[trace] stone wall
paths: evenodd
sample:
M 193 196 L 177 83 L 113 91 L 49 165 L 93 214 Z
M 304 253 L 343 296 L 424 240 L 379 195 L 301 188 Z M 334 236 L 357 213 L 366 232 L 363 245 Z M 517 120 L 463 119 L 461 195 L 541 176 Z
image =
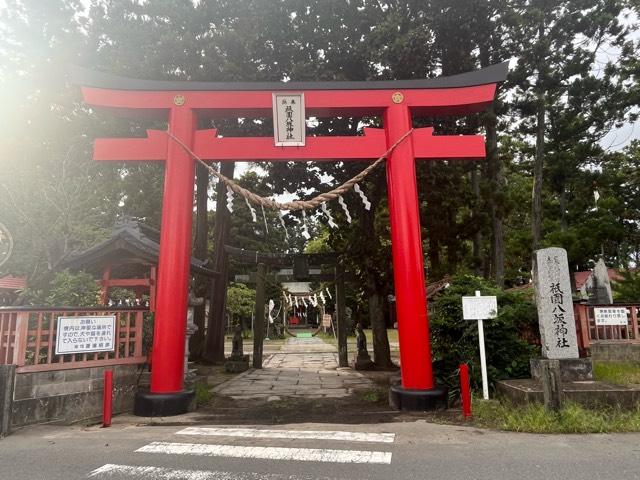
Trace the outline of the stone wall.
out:
M 87 368 L 33 373 L 19 373 L 15 375 L 15 386 L 13 394 L 13 404 L 11 410 L 11 428 L 33 424 L 56 421 L 64 423 L 71 423 L 86 420 L 95 420 L 100 418 L 102 414 L 103 378 L 105 369 L 113 369 L 113 414 L 132 411 L 134 396 L 137 390 L 137 384 L 140 377 L 141 365 L 122 365 L 116 366 Z
M 15 374 L 15 365 L 0 365 L 0 438 L 1 438 L 9 433 L 11 428 L 11 415 L 13 398 L 13 394 Z
M 627 361 L 640 362 L 640 344 L 623 343 L 611 344 L 598 344 L 592 343 L 589 348 L 593 360 L 608 361 Z

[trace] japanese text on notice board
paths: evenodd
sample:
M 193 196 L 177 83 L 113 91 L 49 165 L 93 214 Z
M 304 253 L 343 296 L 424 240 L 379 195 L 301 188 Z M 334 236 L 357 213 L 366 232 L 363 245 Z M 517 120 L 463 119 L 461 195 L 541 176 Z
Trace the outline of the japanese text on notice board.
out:
M 111 316 L 64 317 L 59 317 L 57 327 L 56 354 L 89 353 L 113 351 L 115 343 L 115 331 L 116 319 L 114 315 Z

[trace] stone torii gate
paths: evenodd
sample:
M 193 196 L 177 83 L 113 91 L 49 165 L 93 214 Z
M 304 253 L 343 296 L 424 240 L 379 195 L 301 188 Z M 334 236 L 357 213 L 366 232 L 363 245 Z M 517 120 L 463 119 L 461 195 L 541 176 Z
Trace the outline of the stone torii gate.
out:
M 379 157 L 412 129 L 413 116 L 465 115 L 487 109 L 494 100 L 498 83 L 506 79 L 507 63 L 502 63 L 478 71 L 435 79 L 365 82 L 214 83 L 178 81 L 146 81 L 113 76 L 83 69 L 74 69 L 74 82 L 81 86 L 84 100 L 89 105 L 128 117 L 157 118 L 168 122 L 168 132 L 149 129 L 147 138 L 124 138 L 96 139 L 93 159 L 100 161 L 165 161 L 165 174 L 157 287 L 157 302 L 153 346 L 153 364 L 150 392 L 137 394 L 135 412 L 141 415 L 171 415 L 185 412 L 193 393 L 183 390 L 183 370 L 194 186 L 194 160 L 184 146 L 201 158 L 210 161 L 334 161 L 371 160 Z M 391 388 L 392 403 L 403 409 L 430 409 L 446 404 L 446 392 L 434 386 L 426 304 L 425 279 L 414 159 L 481 159 L 485 157 L 484 137 L 477 135 L 433 135 L 433 128 L 417 128 L 389 154 L 386 163 L 394 277 L 400 349 L 402 385 Z M 272 116 L 272 93 L 303 92 L 307 116 L 380 116 L 383 120 L 383 129 L 366 128 L 362 136 L 308 137 L 304 147 L 276 147 L 272 137 L 218 137 L 216 130 L 198 130 L 198 120 L 215 117 L 238 118 L 263 118 Z

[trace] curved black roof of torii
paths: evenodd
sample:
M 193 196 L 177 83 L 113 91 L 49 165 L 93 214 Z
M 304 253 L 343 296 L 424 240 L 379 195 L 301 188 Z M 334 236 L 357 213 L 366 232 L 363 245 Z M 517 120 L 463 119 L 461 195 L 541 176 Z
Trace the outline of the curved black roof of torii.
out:
M 117 222 L 110 237 L 104 241 L 84 251 L 73 255 L 63 262 L 62 268 L 84 269 L 89 266 L 104 265 L 127 259 L 136 259 L 146 263 L 157 265 L 160 248 L 159 239 L 159 232 L 128 217 Z M 216 277 L 220 274 L 205 267 L 205 262 L 191 256 L 191 272 L 209 277 Z
M 314 82 L 219 82 L 147 80 L 135 79 L 98 72 L 81 67 L 73 66 L 71 70 L 73 82 L 79 85 L 98 88 L 121 90 L 148 91 L 275 91 L 298 90 L 375 90 L 398 89 L 428 89 L 459 88 L 498 83 L 506 80 L 508 69 L 508 62 L 503 62 L 479 70 L 448 76 L 424 79 L 376 81 L 336 81 Z

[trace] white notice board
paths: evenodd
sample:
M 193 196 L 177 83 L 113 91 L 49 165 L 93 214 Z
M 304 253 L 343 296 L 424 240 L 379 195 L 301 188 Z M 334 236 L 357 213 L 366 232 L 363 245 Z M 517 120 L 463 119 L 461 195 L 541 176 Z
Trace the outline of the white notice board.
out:
M 106 352 L 114 351 L 115 347 L 115 336 L 116 318 L 114 314 L 109 316 L 63 317 L 58 317 L 57 328 L 56 347 L 55 352 L 57 355 L 62 354 L 85 353 Z
M 463 315 L 463 319 L 468 320 L 480 320 L 497 318 L 497 296 L 462 296 Z
M 624 326 L 628 325 L 627 308 L 625 307 L 596 307 L 594 310 L 595 324 L 598 326 Z

